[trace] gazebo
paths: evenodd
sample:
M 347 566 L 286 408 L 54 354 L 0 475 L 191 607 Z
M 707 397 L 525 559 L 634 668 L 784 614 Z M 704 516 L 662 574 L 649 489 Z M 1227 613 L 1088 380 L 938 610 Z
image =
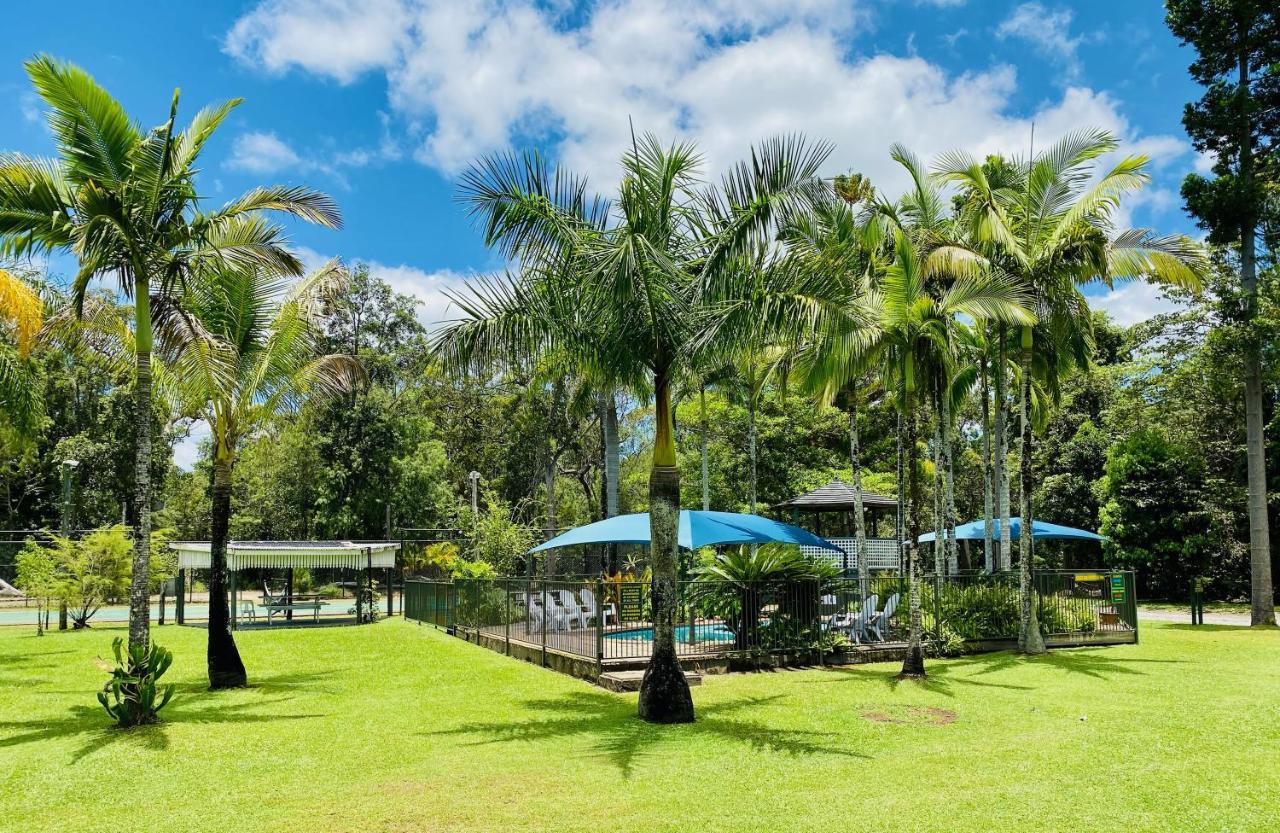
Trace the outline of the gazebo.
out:
M 773 506 L 774 511 L 788 513 L 791 523 L 807 528 L 837 545 L 848 556 L 840 563 L 844 570 L 856 570 L 856 538 L 854 514 L 857 491 L 839 479 Z M 894 539 L 896 527 L 898 502 L 893 498 L 863 490 L 861 494 L 866 526 L 868 564 L 871 569 L 898 569 L 900 565 L 899 547 Z
M 356 622 L 363 622 L 361 587 L 366 586 L 372 592 L 374 570 L 385 569 L 388 591 L 388 616 L 393 613 L 391 588 L 397 553 L 401 547 L 399 542 L 305 541 L 232 541 L 227 546 L 227 564 L 230 601 L 231 627 L 236 628 L 238 613 L 238 573 L 251 569 L 283 569 L 287 571 L 286 599 L 293 603 L 293 569 L 354 571 L 356 578 Z M 178 624 L 185 624 L 184 590 L 190 571 L 210 568 L 210 541 L 179 541 L 168 544 L 178 555 L 178 571 L 176 581 L 176 617 Z
M 805 526 L 820 535 L 828 537 L 853 537 L 855 533 L 854 511 L 857 493 L 851 486 L 837 479 L 823 486 L 775 505 L 774 510 L 790 512 L 791 523 Z M 862 490 L 862 496 L 867 537 L 881 537 L 878 533 L 883 525 L 890 538 L 896 523 L 897 501 L 893 498 Z M 802 524 L 801 513 L 806 516 L 807 522 Z

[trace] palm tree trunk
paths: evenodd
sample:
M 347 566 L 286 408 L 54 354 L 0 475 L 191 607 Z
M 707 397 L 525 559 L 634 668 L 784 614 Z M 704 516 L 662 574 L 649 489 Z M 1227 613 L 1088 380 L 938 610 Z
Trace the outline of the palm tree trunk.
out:
M 700 453 L 702 510 L 710 511 L 709 484 L 709 456 L 708 441 L 709 427 L 706 403 L 705 386 L 700 386 Z
M 1032 500 L 1032 464 L 1033 438 L 1030 395 L 1031 389 L 1032 331 L 1029 326 L 1022 329 L 1021 374 L 1021 395 L 1020 496 L 1021 521 L 1019 555 L 1019 579 L 1022 626 L 1019 637 L 1019 651 L 1030 654 L 1044 653 L 1046 649 L 1039 629 L 1032 578 L 1034 551 Z
M 943 465 L 941 443 L 941 407 L 937 411 L 938 415 L 933 425 L 934 432 L 932 446 L 933 468 L 934 539 L 932 547 L 934 558 L 934 575 L 943 575 L 945 571 L 943 490 L 942 485 L 942 473 Z
M 615 517 L 619 512 L 619 502 L 620 444 L 618 426 L 618 411 L 616 391 L 611 389 L 607 397 L 603 425 L 604 442 L 605 502 L 605 514 L 607 518 Z M 618 558 L 618 548 L 616 544 L 608 544 L 606 548 L 608 569 L 616 569 Z
M 554 438 L 549 443 L 547 459 L 544 471 L 544 484 L 546 500 L 546 524 L 545 537 L 548 541 L 555 536 L 557 527 L 555 487 L 556 461 L 556 444 Z M 556 564 L 556 549 L 548 550 L 544 563 L 545 577 L 550 578 L 555 574 Z
M 900 567 L 905 568 L 903 561 L 903 543 L 905 539 L 905 524 L 906 490 L 904 456 L 905 451 L 903 434 L 904 430 L 904 420 L 900 411 L 897 415 L 896 436 L 896 469 L 897 503 L 895 534 L 900 554 Z
M 239 687 L 247 685 L 247 675 L 230 629 L 230 619 L 226 592 L 227 582 L 227 550 L 232 478 L 232 462 L 229 451 L 215 448 L 212 494 L 210 555 L 208 640 L 207 647 L 207 671 L 211 689 Z
M 923 656 L 921 600 L 919 573 L 919 547 L 917 541 L 922 527 L 920 513 L 922 501 L 916 433 L 917 416 L 915 412 L 914 398 L 908 391 L 905 408 L 906 437 L 902 440 L 907 449 L 906 472 L 908 483 L 904 516 L 908 529 L 906 530 L 908 599 L 909 611 L 909 629 L 908 648 L 899 677 L 921 678 L 926 675 Z
M 755 514 L 757 505 L 757 438 L 756 415 L 756 402 L 754 393 L 750 393 L 748 404 L 748 421 L 749 473 L 749 512 Z
M 946 566 L 948 574 L 953 568 L 958 568 L 958 553 L 956 537 L 956 515 L 954 485 L 954 458 L 952 444 L 952 422 L 949 391 L 945 379 L 942 388 L 942 405 L 941 409 L 942 421 L 941 435 L 943 468 L 943 496 L 944 530 L 946 542 Z
M 652 572 L 651 601 L 653 624 L 653 645 L 651 657 L 642 680 L 637 711 L 642 720 L 659 723 L 685 723 L 694 721 L 692 696 L 677 657 L 674 636 L 674 622 L 679 601 L 677 579 L 680 484 L 676 453 L 669 380 L 666 370 L 654 374 L 655 414 L 655 434 L 650 481 L 651 568 Z
M 129 647 L 147 647 L 149 642 L 149 625 L 151 506 L 150 478 L 152 393 L 151 360 L 152 336 L 149 302 L 149 281 L 145 269 L 137 269 L 135 275 L 135 342 L 136 364 L 135 391 L 135 480 L 134 498 L 137 523 L 134 531 L 129 620 Z
M 1008 469 L 1008 443 L 1006 374 L 1007 370 L 1006 324 L 1001 323 L 998 328 L 998 359 L 995 371 L 995 396 L 996 400 L 995 427 L 996 452 L 994 462 L 997 491 L 997 507 L 1000 521 L 999 536 L 999 547 L 997 553 L 997 571 L 1006 571 L 1011 568 L 1010 489 L 1010 479 Z
M 993 451 L 988 366 L 985 356 L 980 360 L 980 385 L 982 430 L 983 438 L 982 459 L 984 486 L 984 571 L 990 573 L 994 570 L 993 516 L 994 491 L 992 474 L 992 455 Z
M 869 576 L 869 567 L 866 556 L 866 535 L 860 466 L 860 450 L 858 420 L 858 404 L 859 392 L 855 389 L 850 395 L 849 429 L 850 435 L 850 455 L 854 497 L 855 547 L 858 574 L 861 592 L 865 593 L 868 586 Z

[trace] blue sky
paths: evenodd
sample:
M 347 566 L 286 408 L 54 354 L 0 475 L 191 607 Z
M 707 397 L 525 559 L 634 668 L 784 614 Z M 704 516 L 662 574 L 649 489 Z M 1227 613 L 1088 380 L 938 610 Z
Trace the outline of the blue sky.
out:
M 1071 3 L 962 0 L 798 0 L 788 3 L 717 0 L 620 0 L 584 5 L 567 2 L 432 2 L 428 0 L 210 0 L 200 3 L 64 3 L 56 16 L 35 7 L 9 13 L 0 52 L 0 148 L 42 154 L 52 147 L 21 65 L 33 53 L 46 52 L 83 65 L 146 126 L 162 122 L 173 87 L 182 87 L 182 118 L 212 100 L 245 98 L 203 157 L 202 191 L 215 202 L 265 182 L 305 183 L 332 192 L 343 209 L 347 226 L 339 232 L 296 226 L 291 237 L 306 257 L 365 260 L 401 291 L 415 294 L 428 324 L 448 317 L 442 292 L 499 265 L 454 199 L 457 173 L 480 153 L 537 144 L 608 191 L 631 117 L 640 130 L 700 141 L 710 175 L 717 175 L 756 139 L 795 130 L 836 143 L 827 173 L 860 169 L 889 193 L 903 185 L 886 152 L 898 140 L 927 158 L 950 147 L 1025 153 L 1034 120 L 1038 146 L 1073 128 L 1099 126 L 1118 134 L 1126 150 L 1151 156 L 1153 184 L 1126 209 L 1131 224 L 1193 233 L 1176 193 L 1181 177 L 1205 163 L 1187 143 L 1179 122 L 1183 104 L 1199 93 L 1184 71 L 1191 55 L 1168 34 L 1158 0 Z M 1155 290 L 1136 285 L 1097 295 L 1097 302 L 1127 324 L 1168 307 Z

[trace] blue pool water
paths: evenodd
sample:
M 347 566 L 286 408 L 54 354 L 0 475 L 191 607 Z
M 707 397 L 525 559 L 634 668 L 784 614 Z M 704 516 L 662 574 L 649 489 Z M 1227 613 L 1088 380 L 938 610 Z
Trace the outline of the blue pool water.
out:
M 695 638 L 699 641 L 731 641 L 735 638 L 733 632 L 721 624 L 704 624 L 695 626 L 694 632 Z M 653 628 L 637 628 L 628 630 L 606 633 L 607 638 L 631 641 L 653 640 Z M 675 637 L 677 641 L 689 642 L 689 625 L 680 625 L 675 628 Z

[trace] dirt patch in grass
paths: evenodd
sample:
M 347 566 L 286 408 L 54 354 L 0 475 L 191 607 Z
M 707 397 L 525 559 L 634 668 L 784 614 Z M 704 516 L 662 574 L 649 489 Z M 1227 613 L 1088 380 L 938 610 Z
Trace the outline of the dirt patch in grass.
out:
M 863 713 L 864 719 L 879 723 L 927 725 L 949 725 L 956 722 L 958 718 L 956 712 L 943 708 L 911 706 L 904 709 L 894 709 L 892 713 L 884 711 L 867 711 Z

